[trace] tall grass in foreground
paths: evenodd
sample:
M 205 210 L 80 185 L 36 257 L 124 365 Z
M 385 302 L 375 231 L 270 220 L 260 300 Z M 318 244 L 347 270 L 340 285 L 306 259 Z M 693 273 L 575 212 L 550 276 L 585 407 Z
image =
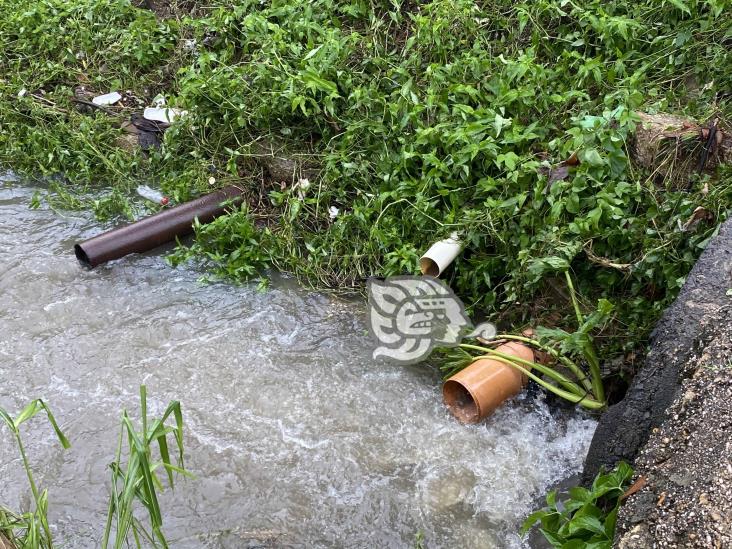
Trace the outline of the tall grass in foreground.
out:
M 125 409 L 123 413 L 115 461 L 109 465 L 112 471 L 112 488 L 102 546 L 105 549 L 109 547 L 114 526 L 113 546 L 116 549 L 124 546 L 131 535 L 136 547 L 143 547 L 140 540 L 144 539 L 154 546 L 169 547 L 162 530 L 162 516 L 156 492 L 164 487 L 157 472 L 162 467 L 172 488 L 174 483 L 174 473 L 187 474 L 183 465 L 183 422 L 180 402 L 171 401 L 160 419 L 149 422 L 147 415 L 146 389 L 144 385 L 140 388 L 142 427 L 139 433 Z M 136 501 L 146 509 L 149 517 L 151 532 L 134 516 L 134 505 Z M 171 461 L 167 436 L 173 435 L 177 449 L 176 465 Z M 127 444 L 126 467 L 122 468 L 123 454 L 123 443 L 126 438 Z M 158 446 L 160 461 L 154 461 L 152 448 Z M 172 415 L 175 421 L 175 426 L 166 426 L 165 422 Z
M 19 514 L 0 507 L 0 543 L 13 547 L 33 549 L 39 548 L 44 549 L 53 547 L 53 543 L 47 516 L 48 505 L 47 490 L 40 492 L 34 478 L 22 441 L 20 426 L 41 412 L 45 412 L 49 421 L 62 445 L 66 449 L 70 447 L 68 440 L 59 428 L 52 413 L 42 400 L 36 399 L 24 408 L 14 420 L 8 412 L 0 407 L 0 418 L 11 431 L 15 439 L 23 464 L 34 501 L 34 510 Z
M 122 414 L 119 438 L 114 460 L 110 465 L 112 476 L 110 497 L 102 544 L 102 548 L 142 547 L 145 542 L 148 546 L 167 548 L 168 544 L 162 530 L 163 521 L 157 494 L 164 489 L 159 470 L 164 469 L 169 485 L 173 487 L 174 473 L 186 474 L 183 463 L 183 418 L 179 401 L 171 401 L 159 419 L 148 419 L 147 409 L 146 388 L 143 384 L 140 388 L 141 408 L 141 429 L 136 428 L 126 409 Z M 0 407 L 0 417 L 14 435 L 34 500 L 34 509 L 21 514 L 0 506 L 0 549 L 52 549 L 54 545 L 48 521 L 48 503 L 47 490 L 39 491 L 23 446 L 19 429 L 20 425 L 40 412 L 45 412 L 63 448 L 69 448 L 70 444 L 60 429 L 52 413 L 41 399 L 33 400 L 15 419 Z M 149 528 L 135 516 L 134 510 L 137 504 L 146 510 L 149 520 Z M 171 460 L 168 439 L 169 434 L 173 437 L 175 448 L 175 461 Z M 172 415 L 172 425 L 165 425 Z

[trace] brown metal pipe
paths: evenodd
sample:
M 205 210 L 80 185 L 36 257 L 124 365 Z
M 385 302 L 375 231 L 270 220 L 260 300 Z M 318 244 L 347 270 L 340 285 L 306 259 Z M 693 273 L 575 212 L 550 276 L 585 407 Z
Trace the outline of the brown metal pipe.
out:
M 528 381 L 527 376 L 518 370 L 498 360 L 490 358 L 480 358 L 447 380 L 443 386 L 443 400 L 450 411 L 461 423 L 477 423 L 489 415 L 506 400 L 518 394 Z M 499 352 L 533 362 L 534 354 L 531 348 L 516 342 L 511 342 L 495 348 Z
M 113 229 L 73 246 L 78 260 L 84 265 L 92 268 L 111 260 L 117 259 L 129 254 L 146 252 L 174 239 L 192 233 L 193 223 L 196 218 L 202 223 L 208 223 L 225 212 L 226 208 L 223 203 L 232 200 L 236 205 L 242 202 L 242 190 L 232 185 L 220 190 L 158 213 L 128 225 Z

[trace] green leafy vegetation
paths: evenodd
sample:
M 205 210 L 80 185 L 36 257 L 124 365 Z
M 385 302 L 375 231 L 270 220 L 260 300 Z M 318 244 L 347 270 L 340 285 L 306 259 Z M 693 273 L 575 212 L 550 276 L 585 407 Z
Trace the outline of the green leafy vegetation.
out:
M 140 386 L 142 428 L 135 427 L 126 409 L 122 414 L 119 441 L 114 460 L 110 465 L 112 474 L 110 499 L 106 524 L 101 547 L 119 549 L 133 546 L 139 548 L 144 546 L 167 548 L 168 544 L 162 530 L 162 518 L 158 495 L 164 488 L 160 472 L 161 468 L 172 489 L 175 474 L 189 475 L 183 466 L 183 420 L 180 402 L 171 401 L 159 419 L 148 419 L 146 387 Z M 0 544 L 7 542 L 10 548 L 25 549 L 50 549 L 60 546 L 53 542 L 48 521 L 48 497 L 46 489 L 39 493 L 19 432 L 20 425 L 41 412 L 45 412 L 63 448 L 70 448 L 69 443 L 57 424 L 55 418 L 42 400 L 34 400 L 14 419 L 0 407 L 0 417 L 14 435 L 27 477 L 35 505 L 32 511 L 17 513 L 0 506 Z M 149 528 L 134 515 L 137 504 L 148 512 Z M 176 451 L 172 460 L 168 442 L 169 435 L 175 441 Z
M 572 270 L 581 310 L 592 311 L 599 299 L 615 305 L 603 330 L 595 334 L 601 359 L 624 354 L 642 341 L 657 317 L 675 296 L 691 266 L 731 207 L 732 183 L 729 167 L 679 183 L 671 174 L 652 173 L 630 161 L 639 111 L 677 113 L 700 120 L 731 119 L 732 31 L 729 0 L 496 1 L 440 0 L 419 3 L 407 0 L 237 0 L 187 3 L 190 11 L 162 18 L 122 0 L 41 0 L 30 5 L 0 0 L 0 161 L 15 171 L 51 182 L 45 198 L 57 207 L 88 207 L 104 218 L 143 212 L 132 191 L 141 180 L 152 183 L 178 202 L 222 184 L 235 183 L 247 190 L 248 206 L 209 226 L 198 226 L 196 243 L 175 253 L 173 263 L 202 258 L 217 274 L 239 280 L 261 277 L 268 268 L 283 269 L 316 286 L 360 288 L 367 277 L 415 273 L 419 254 L 434 241 L 457 231 L 466 249 L 445 276 L 472 312 L 481 311 L 511 329 L 529 323 L 564 328 L 574 324 L 574 308 L 566 293 L 554 291 L 557 273 Z M 71 98 L 80 84 L 98 93 L 127 90 L 147 105 L 159 94 L 191 113 L 166 131 L 162 148 L 146 154 L 119 148 L 120 123 L 134 108 L 80 113 Z M 272 150 L 294 159 L 293 179 L 282 181 L 266 164 Z M 686 231 L 685 226 L 698 207 L 710 215 Z
M 553 547 L 561 549 L 583 548 L 602 549 L 610 549 L 613 543 L 616 520 L 622 497 L 628 487 L 634 470 L 627 464 L 622 461 L 614 470 L 608 473 L 600 472 L 589 489 L 579 486 L 570 489 L 568 496 L 564 501 L 557 501 L 557 492 L 553 491 L 546 495 L 547 507 L 532 513 L 526 520 L 521 529 L 522 535 L 526 534 L 536 523 L 540 523 L 540 531 Z

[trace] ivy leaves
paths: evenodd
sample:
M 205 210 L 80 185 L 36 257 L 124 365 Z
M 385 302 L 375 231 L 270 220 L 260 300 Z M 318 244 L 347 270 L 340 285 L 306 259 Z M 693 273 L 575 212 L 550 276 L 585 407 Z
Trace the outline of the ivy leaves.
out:
M 610 473 L 599 473 L 589 489 L 578 486 L 570 489 L 567 500 L 557 502 L 557 491 L 552 491 L 546 497 L 547 506 L 529 515 L 520 528 L 523 536 L 537 523 L 541 523 L 540 531 L 553 547 L 560 549 L 610 549 L 613 543 L 616 520 L 621 498 L 633 474 L 632 468 L 626 462 L 622 462 Z

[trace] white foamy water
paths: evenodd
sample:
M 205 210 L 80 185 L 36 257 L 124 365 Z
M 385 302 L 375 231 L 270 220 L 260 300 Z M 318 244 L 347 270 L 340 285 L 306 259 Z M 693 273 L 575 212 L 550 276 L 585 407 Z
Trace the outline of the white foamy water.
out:
M 280 280 L 264 293 L 252 287 L 196 283 L 201 272 L 169 268 L 158 255 L 132 256 L 89 272 L 75 261 L 72 244 L 104 228 L 83 215 L 28 209 L 33 189 L 17 182 L 0 180 L 0 406 L 15 412 L 32 398 L 42 397 L 49 403 L 73 447 L 63 452 L 47 424 L 37 418 L 22 429 L 39 482 L 48 489 L 57 542 L 72 548 L 97 548 L 104 523 L 109 479 L 107 465 L 113 457 L 120 413 L 125 406 L 137 417 L 139 384 L 147 384 L 151 411 L 159 413 L 171 398 L 183 402 L 187 465 L 197 478 L 184 480 L 162 497 L 166 533 L 174 548 L 303 547 L 410 547 L 421 530 L 428 548 L 501 548 L 522 546 L 515 529 L 549 485 L 580 469 L 596 423 L 578 414 L 551 412 L 539 397 L 524 397 L 507 405 L 481 425 L 461 427 L 441 405 L 439 374 L 423 366 L 403 367 L 372 361 L 363 305 L 299 289 L 292 281 Z M 0 503 L 16 508 L 30 504 L 24 474 L 11 439 L 0 436 Z

